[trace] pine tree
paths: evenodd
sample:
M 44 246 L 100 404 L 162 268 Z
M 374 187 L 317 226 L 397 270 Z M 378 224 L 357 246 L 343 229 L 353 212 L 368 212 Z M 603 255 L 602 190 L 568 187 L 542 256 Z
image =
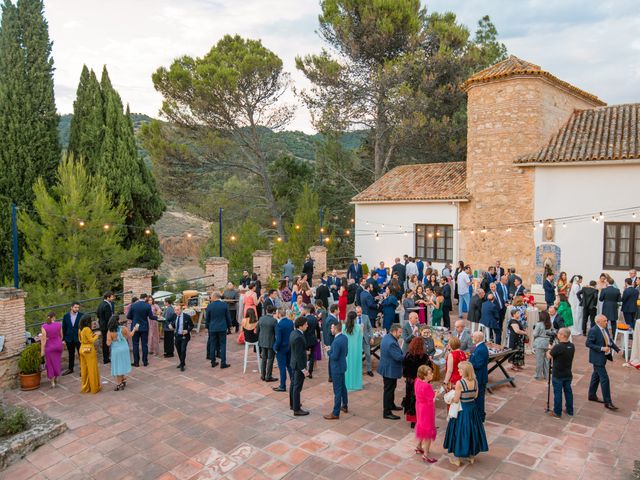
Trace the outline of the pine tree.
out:
M 9 200 L 24 208 L 30 208 L 33 201 L 33 185 L 38 177 L 42 177 L 46 185 L 53 179 L 60 155 L 57 133 L 58 117 L 56 111 L 53 87 L 53 63 L 47 23 L 44 18 L 42 0 L 20 0 L 16 6 L 9 0 L 5 0 L 2 6 L 2 21 L 0 25 L 0 130 L 2 137 L 0 144 L 0 258 L 7 259 L 11 258 Z M 0 265 L 0 279 L 10 273 L 11 261 L 3 261 Z
M 29 295 L 30 305 L 56 304 L 60 299 L 97 297 L 103 291 L 116 285 L 121 271 L 134 265 L 141 252 L 138 247 L 126 249 L 121 246 L 127 228 L 118 226 L 124 224 L 125 212 L 122 206 L 113 207 L 102 178 L 89 175 L 83 164 L 70 158 L 61 161 L 57 174 L 57 183 L 48 188 L 41 177 L 34 186 L 34 213 L 27 211 L 19 212 L 19 228 L 24 236 L 26 245 L 20 267 Z
M 95 171 L 104 135 L 104 116 L 102 96 L 100 85 L 94 72 L 85 65 L 82 71 L 74 105 L 74 111 L 70 126 L 68 151 L 77 158 L 83 158 L 86 166 L 90 172 Z

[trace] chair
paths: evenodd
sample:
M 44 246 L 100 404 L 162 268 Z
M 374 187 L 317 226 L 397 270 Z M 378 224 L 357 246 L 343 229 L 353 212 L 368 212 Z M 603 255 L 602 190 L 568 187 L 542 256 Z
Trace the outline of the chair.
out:
M 490 341 L 491 335 L 491 329 L 485 325 L 483 324 L 479 324 L 478 323 L 479 327 L 478 331 L 482 331 L 484 333 L 485 339 L 486 341 Z
M 618 336 L 622 334 L 623 347 L 625 359 L 628 363 L 630 351 L 629 346 L 629 341 L 632 335 L 632 331 L 630 328 L 624 329 L 618 328 L 615 335 L 614 342 L 619 345 L 618 342 Z
M 258 366 L 258 372 L 261 373 L 260 350 L 258 346 L 258 342 L 245 342 L 244 355 L 243 370 L 243 374 L 246 373 L 247 364 L 254 361 L 248 359 L 249 355 L 249 347 L 255 347 L 256 355 L 257 359 L 256 362 Z

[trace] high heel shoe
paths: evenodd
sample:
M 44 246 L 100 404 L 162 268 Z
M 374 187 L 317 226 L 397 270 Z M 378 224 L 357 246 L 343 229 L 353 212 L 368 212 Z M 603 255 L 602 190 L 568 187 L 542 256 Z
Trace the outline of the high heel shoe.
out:
M 114 391 L 118 391 L 121 390 L 121 384 L 119 384 L 115 386 Z
M 422 448 L 418 447 L 416 447 L 414 451 L 415 451 L 416 454 L 424 454 L 424 450 Z
M 121 390 L 124 390 L 126 386 L 127 382 L 126 384 L 126 380 L 123 380 L 122 384 L 121 382 Z

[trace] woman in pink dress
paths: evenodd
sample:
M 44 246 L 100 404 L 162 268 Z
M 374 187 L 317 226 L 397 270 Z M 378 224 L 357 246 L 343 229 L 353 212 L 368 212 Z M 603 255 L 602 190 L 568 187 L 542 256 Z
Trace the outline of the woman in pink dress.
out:
M 247 312 L 250 309 L 252 309 L 256 315 L 256 318 L 258 318 L 257 311 L 257 307 L 258 299 L 256 293 L 256 284 L 253 282 L 251 282 L 248 287 L 248 291 L 244 294 L 243 317 L 244 318 L 248 317 Z
M 45 359 L 45 363 L 47 372 L 47 376 L 51 381 L 51 388 L 57 387 L 58 379 L 61 374 L 61 359 L 63 348 L 61 333 L 61 324 L 56 321 L 55 312 L 49 312 L 46 321 L 41 328 L 41 354 Z
M 418 443 L 415 452 L 422 455 L 423 460 L 428 463 L 436 463 L 436 459 L 429 457 L 429 453 L 431 442 L 436 439 L 437 432 L 435 422 L 435 398 L 436 394 L 429 382 L 433 379 L 433 372 L 431 368 L 425 365 L 419 367 L 416 380 L 414 386 L 416 402 L 416 419 L 415 433 Z

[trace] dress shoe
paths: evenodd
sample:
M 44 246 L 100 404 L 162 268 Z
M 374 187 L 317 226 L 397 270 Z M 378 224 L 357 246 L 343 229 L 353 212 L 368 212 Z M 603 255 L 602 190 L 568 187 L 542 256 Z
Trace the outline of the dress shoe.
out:
M 64 376 L 68 375 L 74 372 L 73 371 L 72 369 L 68 369 L 66 370 L 60 375 Z
M 262 380 L 260 381 L 265 381 L 265 377 L 263 376 L 262 375 L 260 379 Z
M 389 413 L 391 414 L 386 414 L 382 417 L 385 419 L 394 420 L 398 420 L 402 417 Z
M 220 368 L 222 369 L 229 368 L 230 366 L 230 364 L 229 364 L 223 363 L 225 364 L 221 364 Z
M 267 377 L 265 381 L 270 383 L 271 382 L 275 382 L 280 380 L 273 377 L 269 377 L 268 379 Z
M 339 416 L 335 416 L 332 412 L 331 414 L 325 415 L 323 417 L 324 419 L 329 420 L 335 420 L 339 419 Z
M 605 403 L 602 400 L 596 397 L 589 397 L 588 400 L 594 402 L 601 403 Z
M 180 369 L 183 373 L 185 371 L 185 367 L 183 364 L 180 368 Z
M 178 368 L 178 369 L 182 367 L 182 365 L 180 364 L 175 367 Z
M 163 357 L 166 358 L 171 358 L 175 355 L 170 355 L 164 354 Z
M 108 360 L 103 363 L 106 365 L 112 363 L 110 362 L 112 361 Z
M 373 377 L 374 377 L 374 375 L 372 371 L 368 371 L 367 374 L 368 376 Z
M 398 406 L 394 406 L 390 409 L 393 411 L 402 411 L 403 409 L 403 408 Z
M 150 364 L 147 362 L 142 364 L 144 365 L 142 366 L 146 367 Z
M 211 363 L 211 367 L 213 368 L 217 366 L 218 366 L 218 362 L 214 362 L 216 361 L 212 362 Z
M 139 367 L 139 364 L 135 363 L 132 363 L 131 366 L 134 367 Z
M 612 404 L 606 404 L 603 406 L 608 409 L 614 411 L 618 410 L 618 407 L 617 407 Z
M 562 417 L 559 415 L 555 414 L 555 412 L 551 411 L 547 413 L 550 414 L 548 415 L 554 418 L 559 419 Z
M 332 383 L 332 379 L 330 376 L 328 379 L 328 383 Z
M 304 416 L 309 415 L 309 412 L 301 409 L 297 411 L 294 411 L 294 416 Z
M 311 379 L 313 378 L 311 371 L 308 375 L 308 378 Z
M 279 387 L 273 387 L 272 390 L 278 392 L 286 392 L 286 389 L 284 389 L 278 386 Z
M 342 406 L 341 408 L 342 412 L 347 413 L 348 413 L 348 407 L 346 406 Z

